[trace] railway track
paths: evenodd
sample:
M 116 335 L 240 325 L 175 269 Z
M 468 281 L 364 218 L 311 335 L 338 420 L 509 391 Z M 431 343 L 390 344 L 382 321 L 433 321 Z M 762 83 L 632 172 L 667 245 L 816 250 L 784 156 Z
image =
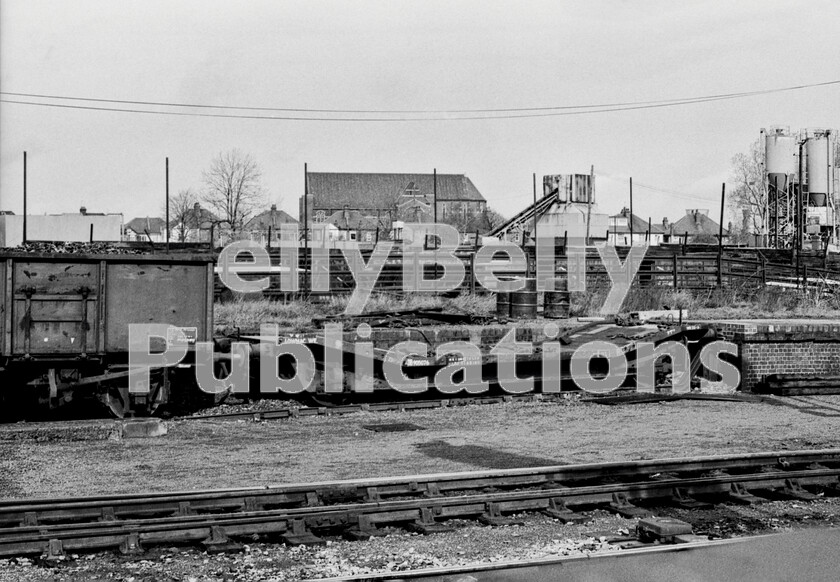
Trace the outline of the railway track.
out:
M 649 513 L 637 504 L 663 503 L 694 507 L 722 500 L 747 504 L 770 498 L 814 499 L 817 491 L 840 495 L 840 449 L 610 463 L 574 465 L 285 485 L 270 487 L 74 498 L 0 501 L 0 557 L 27 555 L 60 556 L 66 551 L 118 549 L 125 553 L 141 552 L 143 547 L 157 544 L 200 543 L 210 550 L 224 551 L 238 548 L 236 538 L 272 535 L 291 545 L 322 543 L 321 534 L 340 534 L 352 539 L 366 539 L 381 533 L 381 528 L 396 526 L 426 534 L 448 529 L 446 519 L 475 519 L 490 526 L 514 523 L 510 514 L 539 510 L 563 522 L 589 520 L 581 511 L 601 506 L 630 517 L 644 517 Z
M 178 420 L 274 420 L 312 416 L 339 415 L 364 412 L 399 411 L 423 410 L 472 405 L 486 405 L 510 402 L 556 402 L 563 399 L 562 394 L 527 394 L 525 395 L 512 395 L 477 397 L 455 397 L 443 399 L 432 399 L 333 405 L 288 407 L 280 407 L 272 409 L 248 411 L 241 411 L 196 415 L 178 417 Z
M 515 402 L 531 402 L 550 403 L 559 402 L 571 395 L 581 393 L 568 391 L 563 393 L 546 394 L 542 393 L 517 395 L 508 395 L 477 397 L 455 397 L 443 399 L 430 399 L 336 405 L 287 407 L 259 410 L 249 410 L 177 417 L 176 420 L 248 420 L 261 421 L 316 416 L 342 415 L 363 412 L 369 412 L 425 410 L 473 405 L 488 405 Z M 761 397 L 739 394 L 707 394 L 698 392 L 679 394 L 660 393 L 640 394 L 629 391 L 618 395 L 592 396 L 581 399 L 585 402 L 622 403 L 671 401 L 680 400 L 699 400 L 733 402 L 751 402 L 760 401 Z

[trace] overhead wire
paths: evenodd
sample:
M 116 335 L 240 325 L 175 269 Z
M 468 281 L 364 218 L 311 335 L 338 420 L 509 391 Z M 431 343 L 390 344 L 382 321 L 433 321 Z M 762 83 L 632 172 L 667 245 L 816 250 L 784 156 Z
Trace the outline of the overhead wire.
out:
M 126 100 L 57 95 L 0 91 L 0 95 L 19 97 L 118 104 L 125 105 L 134 105 L 235 110 L 310 113 L 394 114 L 446 114 L 469 113 L 504 113 L 538 111 L 567 110 L 624 107 L 643 105 L 662 105 L 709 100 L 728 99 L 831 85 L 840 84 L 840 80 L 806 84 L 770 89 L 658 100 L 634 101 L 594 104 L 530 107 L 502 108 L 406 110 L 392 109 L 332 109 L 242 106 L 149 101 Z
M 276 116 L 248 114 L 215 113 L 200 111 L 180 111 L 130 108 L 33 101 L 0 97 L 0 102 L 5 103 L 65 109 L 189 117 L 286 121 L 349 122 L 374 122 L 378 123 L 509 119 L 568 116 L 652 109 L 743 98 L 774 93 L 840 84 L 840 80 L 754 91 L 658 101 L 645 101 L 598 105 L 557 106 L 553 107 L 459 110 L 343 110 L 264 108 L 216 105 L 100 99 L 24 93 L 0 92 L 0 95 L 21 96 L 44 99 L 81 101 L 88 103 L 111 103 L 123 105 L 251 111 L 282 111 L 288 113 L 307 113 L 307 115 L 284 115 Z M 354 117 L 315 116 L 310 113 L 354 113 Z M 402 115 L 395 117 L 367 117 L 364 115 L 384 115 Z M 408 113 L 422 117 L 404 117 Z M 490 113 L 487 115 L 475 115 L 471 113 Z

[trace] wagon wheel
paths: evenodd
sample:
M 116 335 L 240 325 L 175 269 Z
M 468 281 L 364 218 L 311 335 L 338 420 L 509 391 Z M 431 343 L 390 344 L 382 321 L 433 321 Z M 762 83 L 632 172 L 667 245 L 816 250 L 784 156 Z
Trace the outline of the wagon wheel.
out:
M 114 417 L 119 418 L 124 418 L 131 410 L 130 399 L 127 387 L 110 386 L 105 389 L 100 398 L 103 403 L 109 410 Z
M 100 399 L 116 418 L 122 418 L 134 416 L 150 416 L 163 404 L 168 400 L 168 392 L 165 388 L 165 379 L 162 374 L 152 374 L 150 381 L 150 390 L 143 403 L 139 402 L 137 397 L 131 394 L 124 379 L 120 379 L 109 381 L 104 381 L 100 385 Z

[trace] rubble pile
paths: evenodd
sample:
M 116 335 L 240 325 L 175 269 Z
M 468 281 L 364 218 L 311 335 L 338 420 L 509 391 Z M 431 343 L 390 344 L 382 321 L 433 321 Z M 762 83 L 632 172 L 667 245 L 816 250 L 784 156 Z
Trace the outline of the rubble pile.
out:
M 94 254 L 101 255 L 106 254 L 110 255 L 119 254 L 127 255 L 144 254 L 151 252 L 151 248 L 135 247 L 113 242 L 94 242 L 90 243 L 78 242 L 28 242 L 14 247 L 0 248 L 0 252 L 15 252 L 57 254 Z

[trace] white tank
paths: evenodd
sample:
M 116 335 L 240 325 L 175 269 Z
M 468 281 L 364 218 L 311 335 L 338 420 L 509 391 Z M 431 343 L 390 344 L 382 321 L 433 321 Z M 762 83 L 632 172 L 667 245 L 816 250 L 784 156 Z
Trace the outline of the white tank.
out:
M 780 189 L 784 187 L 787 177 L 791 174 L 797 173 L 797 146 L 795 137 L 790 135 L 786 132 L 766 133 L 765 138 L 765 166 L 768 177 L 769 185 L 777 181 Z
M 818 194 L 827 195 L 829 191 L 829 140 L 827 136 L 813 137 L 806 142 L 808 186 L 808 191 L 812 194 Z

